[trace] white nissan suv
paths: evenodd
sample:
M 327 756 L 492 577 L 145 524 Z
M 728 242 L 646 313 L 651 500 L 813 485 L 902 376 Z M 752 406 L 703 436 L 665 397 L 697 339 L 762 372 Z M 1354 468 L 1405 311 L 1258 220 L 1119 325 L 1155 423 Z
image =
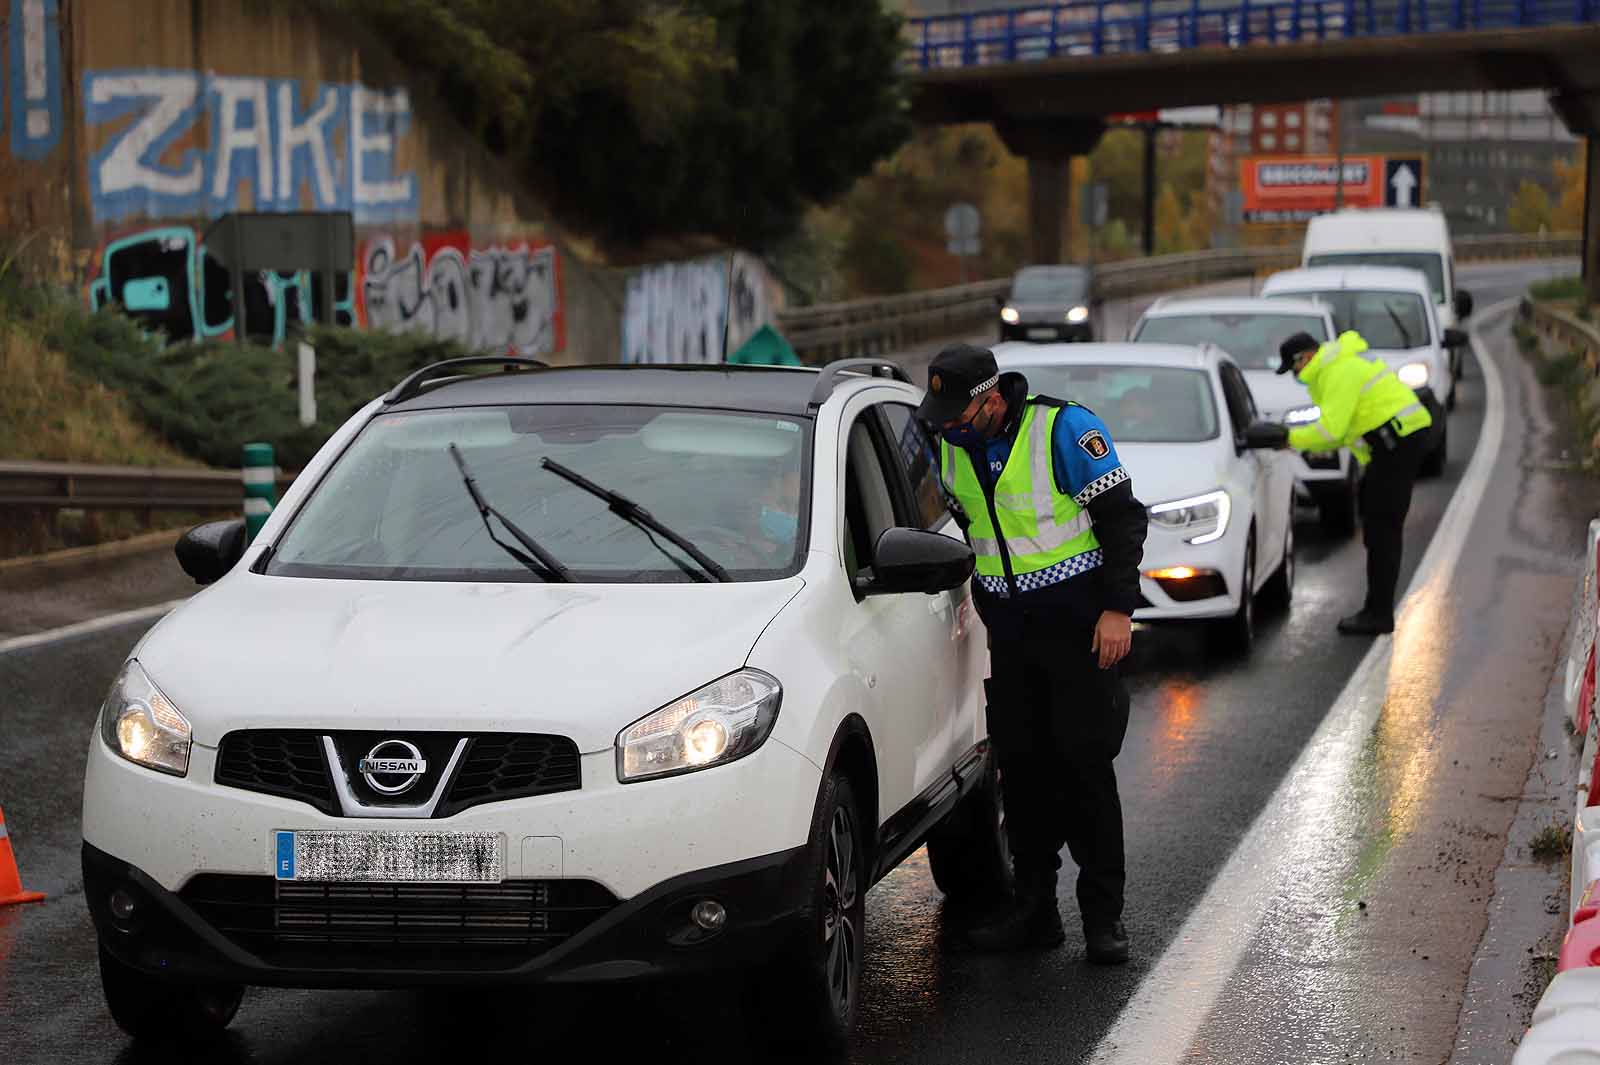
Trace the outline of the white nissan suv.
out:
M 966 591 L 974 560 L 942 503 L 934 446 L 912 414 L 922 392 L 886 363 L 858 359 L 816 371 L 721 367 L 544 368 L 527 360 L 483 356 L 424 368 L 354 415 L 304 469 L 252 543 L 238 520 L 198 526 L 179 543 L 179 561 L 206 589 L 165 617 L 134 648 L 102 707 L 86 770 L 83 866 L 110 1012 L 131 1035 L 164 1037 L 226 1026 L 247 985 L 349 987 L 630 980 L 759 965 L 761 977 L 739 982 L 790 1019 L 784 1030 L 838 1045 L 852 1026 L 863 959 L 865 890 L 925 841 L 937 884 L 950 896 L 986 896 L 1006 887 L 1007 859 L 981 700 L 987 643 Z M 476 364 L 517 372 L 464 373 Z

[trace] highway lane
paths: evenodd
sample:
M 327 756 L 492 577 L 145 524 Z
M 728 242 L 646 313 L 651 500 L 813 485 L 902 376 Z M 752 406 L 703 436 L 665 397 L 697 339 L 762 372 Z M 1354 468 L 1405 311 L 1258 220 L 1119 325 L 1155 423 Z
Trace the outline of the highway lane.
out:
M 1289 615 L 1263 618 L 1260 644 L 1248 662 L 1213 662 L 1194 632 L 1155 629 L 1139 634 L 1132 671 L 1133 721 L 1119 766 L 1127 821 L 1133 963 L 1118 971 L 1092 968 L 1082 961 L 1070 877 L 1060 893 L 1070 935 L 1065 949 L 1043 954 L 991 958 L 965 952 L 919 855 L 869 895 L 869 940 L 862 1024 L 851 1058 L 861 1062 L 1079 1061 L 1088 1057 L 1135 995 L 1333 705 L 1368 642 L 1335 637 L 1332 622 L 1357 604 L 1364 572 L 1360 544 L 1322 536 L 1313 522 L 1300 524 L 1300 583 Z M 0 794 L 29 886 L 51 892 L 48 903 L 0 913 L 0 1060 L 27 1062 L 148 1060 L 130 1050 L 101 1005 L 90 929 L 77 874 L 78 812 L 82 758 L 98 700 L 139 629 L 135 626 L 1 655 Z M 204 1061 L 268 1063 L 346 1062 L 378 1056 L 396 1063 L 494 1054 L 515 1062 L 608 1049 L 671 1059 L 744 1061 L 760 1056 L 759 1032 L 726 1005 L 737 985 L 729 981 L 678 990 L 668 999 L 637 991 L 452 996 L 429 993 L 252 990 L 224 1044 L 207 1052 Z M 1304 926 L 1305 910 L 1270 913 L 1223 999 L 1234 1011 L 1215 1014 L 1202 1034 L 1218 1060 L 1233 1060 L 1232 1033 L 1247 1032 L 1262 1061 L 1293 1042 L 1282 1026 L 1244 1023 L 1274 997 L 1273 975 L 1296 976 L 1270 948 Z M 1451 426 L 1452 460 L 1444 478 L 1420 484 L 1408 527 L 1407 574 L 1414 568 L 1461 475 L 1484 419 L 1483 373 L 1474 368 Z M 1560 267 L 1543 264 L 1468 269 L 1464 274 L 1483 308 Z M 1557 528 L 1585 503 L 1556 494 L 1533 501 L 1543 516 L 1529 535 L 1558 556 L 1565 547 Z M 1530 398 L 1519 392 L 1507 414 L 1507 441 L 1527 431 Z M 1453 893 L 1448 883 L 1434 885 L 1468 919 L 1483 891 Z M 1410 978 L 1437 980 L 1429 995 L 1460 996 L 1451 974 L 1421 970 Z M 1323 996 L 1343 1021 L 1367 1001 Z M 1394 757 L 1423 746 L 1439 734 L 1418 727 Z M 1501 366 L 1513 364 L 1502 330 L 1489 332 Z M 1346 805 L 1364 816 L 1390 807 L 1371 801 Z M 1304 1015 L 1297 1000 L 1285 999 L 1284 1024 Z M 1382 962 L 1369 941 L 1352 956 Z M 1350 881 L 1342 871 L 1328 890 L 1337 895 Z M 1515 775 L 1517 758 L 1502 758 L 1501 773 Z M 1351 784 L 1379 795 L 1383 780 Z M 1469 879 L 1477 867 L 1451 866 L 1450 873 Z M 1494 826 L 1474 826 L 1489 848 Z

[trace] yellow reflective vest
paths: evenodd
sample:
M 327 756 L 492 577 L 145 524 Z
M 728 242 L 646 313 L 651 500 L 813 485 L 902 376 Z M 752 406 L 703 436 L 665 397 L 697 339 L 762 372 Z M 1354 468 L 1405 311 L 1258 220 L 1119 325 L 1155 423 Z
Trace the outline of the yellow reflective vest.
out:
M 1415 393 L 1381 361 L 1360 357 L 1369 346 L 1356 331 L 1346 331 L 1334 341 L 1324 343 L 1298 377 L 1309 389 L 1312 400 L 1321 411 L 1317 422 L 1290 429 L 1289 446 L 1300 451 L 1325 452 L 1347 447 L 1362 466 L 1372 459 L 1364 435 L 1392 422 L 1398 436 L 1405 437 L 1432 426 L 1432 417 Z

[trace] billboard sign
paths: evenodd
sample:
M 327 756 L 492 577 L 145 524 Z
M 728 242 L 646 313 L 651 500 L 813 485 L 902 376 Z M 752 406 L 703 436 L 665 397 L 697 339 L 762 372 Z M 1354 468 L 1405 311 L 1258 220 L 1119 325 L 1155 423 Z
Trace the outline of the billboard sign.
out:
M 1337 156 L 1253 156 L 1240 161 L 1243 221 L 1272 223 L 1304 221 L 1335 209 L 1339 200 L 1340 168 Z M 1394 174 L 1382 155 L 1346 155 L 1343 161 L 1343 204 L 1348 207 L 1382 207 L 1395 201 L 1390 187 Z

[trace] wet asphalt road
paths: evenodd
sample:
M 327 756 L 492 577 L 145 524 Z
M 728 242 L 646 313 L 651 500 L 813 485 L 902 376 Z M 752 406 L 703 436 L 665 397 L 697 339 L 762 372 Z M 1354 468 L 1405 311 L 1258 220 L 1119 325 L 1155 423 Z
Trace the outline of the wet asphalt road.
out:
M 1574 573 L 1582 524 L 1596 503 L 1558 477 L 1517 477 L 1543 455 L 1522 450 L 1538 414 L 1502 324 L 1485 332 L 1510 382 L 1501 488 L 1485 497 L 1483 530 L 1475 532 L 1426 637 L 1407 645 L 1404 699 L 1375 732 L 1366 769 L 1330 798 L 1322 832 L 1363 842 L 1308 871 L 1309 889 L 1268 913 L 1191 1050 L 1191 1061 L 1445 1060 L 1465 976 L 1506 825 L 1472 807 L 1443 818 L 1427 804 L 1480 797 L 1492 813 L 1522 786 Z M 1365 571 L 1359 543 L 1322 536 L 1308 512 L 1297 527 L 1300 567 L 1294 607 L 1287 616 L 1263 617 L 1258 646 L 1248 662 L 1212 662 L 1194 632 L 1156 629 L 1140 633 L 1130 674 L 1134 716 L 1119 768 L 1128 833 L 1130 966 L 1106 971 L 1083 963 L 1069 879 L 1060 892 L 1070 938 L 1062 951 L 994 958 L 965 953 L 919 853 L 869 895 L 867 972 L 861 1021 L 851 1059 L 862 1062 L 1077 1062 L 1088 1058 L 1195 907 L 1335 701 L 1368 644 L 1333 636 L 1333 621 L 1358 605 Z M 185 1061 L 171 1050 L 132 1048 L 103 1010 L 77 865 L 82 758 L 98 700 L 139 630 L 133 626 L 0 656 L 0 795 L 28 886 L 51 893 L 48 903 L 0 912 L 0 1063 Z M 725 1003 L 734 983 L 711 981 L 664 998 L 644 991 L 478 994 L 252 990 L 225 1041 L 191 1060 L 241 1063 L 462 1060 L 487 1054 L 517 1062 L 613 1052 L 677 1060 L 768 1060 L 764 1044 Z M 1451 462 L 1444 478 L 1420 483 L 1407 528 L 1409 576 L 1461 475 L 1483 422 L 1483 374 L 1474 366 L 1451 424 Z M 1481 309 L 1518 292 L 1550 265 L 1475 267 L 1463 271 Z M 1350 927 L 1356 897 L 1398 917 L 1374 931 Z M 1459 940 L 1434 964 L 1412 959 L 1415 942 Z M 1506 607 L 1488 631 L 1461 611 L 1483 611 L 1485 601 Z M 1440 710 L 1451 699 L 1464 705 L 1456 731 Z M 1433 911 L 1449 916 L 1448 932 L 1427 922 Z M 1522 665 L 1494 664 L 1510 648 Z M 1395 1033 L 1415 1013 L 1420 1031 Z

